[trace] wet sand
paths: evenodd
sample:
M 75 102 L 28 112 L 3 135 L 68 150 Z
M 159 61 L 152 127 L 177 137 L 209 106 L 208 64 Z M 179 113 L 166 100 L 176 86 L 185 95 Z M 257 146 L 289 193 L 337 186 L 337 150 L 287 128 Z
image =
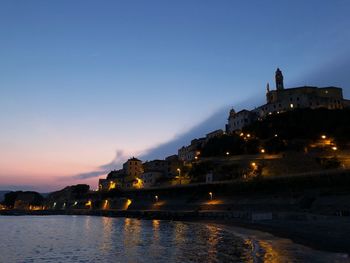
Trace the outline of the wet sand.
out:
M 341 253 L 345 253 L 350 255 L 350 219 L 338 218 L 341 220 L 327 220 L 303 221 L 281 220 L 268 220 L 257 222 L 251 222 L 240 220 L 222 220 L 218 219 L 212 220 L 195 220 L 199 222 L 209 223 L 226 226 L 236 226 L 263 231 L 273 234 L 273 235 L 289 239 L 296 243 L 300 244 L 319 250 Z

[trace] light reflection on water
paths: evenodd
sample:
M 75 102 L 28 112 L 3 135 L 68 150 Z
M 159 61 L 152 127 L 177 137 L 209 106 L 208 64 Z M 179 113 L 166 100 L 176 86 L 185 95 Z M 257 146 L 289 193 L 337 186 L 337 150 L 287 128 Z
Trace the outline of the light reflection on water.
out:
M 0 217 L 1 234 L 0 239 L 0 262 L 117 262 L 228 262 L 265 262 L 269 263 L 286 262 L 348 262 L 344 255 L 316 251 L 293 243 L 286 239 L 280 239 L 266 233 L 238 228 L 217 226 L 207 224 L 174 222 L 154 220 L 152 221 L 132 219 L 80 216 L 24 216 L 22 217 Z

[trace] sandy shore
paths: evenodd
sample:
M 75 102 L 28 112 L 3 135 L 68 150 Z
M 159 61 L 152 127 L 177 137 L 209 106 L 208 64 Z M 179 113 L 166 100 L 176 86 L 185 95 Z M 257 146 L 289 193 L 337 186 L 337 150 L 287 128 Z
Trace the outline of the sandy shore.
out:
M 232 226 L 237 226 L 261 231 L 270 233 L 276 236 L 289 239 L 296 243 L 310 247 L 314 249 L 332 252 L 343 253 L 350 255 L 350 219 L 343 220 L 341 217 L 340 220 L 335 219 L 334 221 L 330 220 L 306 221 L 278 220 L 268 220 L 257 222 L 251 222 L 240 220 L 222 220 L 218 219 L 214 220 L 191 220 L 205 223 L 209 223 L 217 225 Z

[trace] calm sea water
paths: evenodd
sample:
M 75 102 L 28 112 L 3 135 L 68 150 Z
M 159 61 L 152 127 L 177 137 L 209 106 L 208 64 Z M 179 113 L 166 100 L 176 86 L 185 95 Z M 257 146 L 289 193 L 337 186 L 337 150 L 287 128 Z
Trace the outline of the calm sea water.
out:
M 38 216 L 0 217 L 0 263 L 26 262 L 148 262 L 270 262 L 350 262 L 345 255 L 316 251 L 300 245 L 295 244 L 288 240 L 277 238 L 269 234 L 240 228 L 216 226 L 207 224 L 174 222 L 154 220 L 145 220 L 83 216 Z

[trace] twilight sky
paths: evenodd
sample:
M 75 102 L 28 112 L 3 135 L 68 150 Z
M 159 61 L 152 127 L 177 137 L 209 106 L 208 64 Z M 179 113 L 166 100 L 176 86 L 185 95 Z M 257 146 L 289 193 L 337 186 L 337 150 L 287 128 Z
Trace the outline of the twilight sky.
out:
M 182 0 L 170 1 L 80 1 L 62 0 L 58 1 L 36 0 L 31 1 L 1 0 L 0 8 L 0 189 L 32 189 L 44 192 L 55 190 L 69 184 L 88 183 L 95 187 L 103 172 L 114 168 L 131 156 L 141 156 L 144 160 L 176 153 L 178 147 L 190 140 L 190 136 L 201 136 L 212 129 L 223 128 L 229 106 L 251 107 L 264 101 L 266 82 L 273 86 L 274 72 L 277 66 L 283 70 L 286 87 L 297 85 L 335 85 L 343 88 L 345 97 L 350 97 L 350 2 L 346 0 L 321 1 L 317 0 L 281 1 Z

